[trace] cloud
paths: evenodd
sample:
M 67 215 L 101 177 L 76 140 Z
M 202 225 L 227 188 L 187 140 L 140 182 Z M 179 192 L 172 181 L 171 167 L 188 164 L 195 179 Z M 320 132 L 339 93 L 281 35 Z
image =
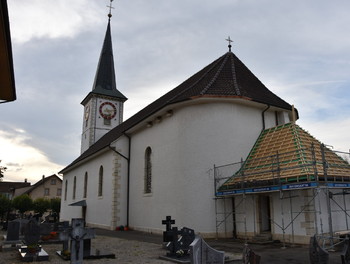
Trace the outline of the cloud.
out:
M 331 145 L 338 145 L 337 132 L 345 146 L 350 144 L 343 132 L 350 129 L 347 117 L 350 107 L 347 101 L 350 96 L 349 84 L 350 58 L 349 48 L 350 38 L 347 28 L 350 22 L 348 11 L 350 7 L 350 1 L 340 0 L 338 5 L 322 0 L 283 2 L 276 0 L 222 0 L 218 1 L 134 0 L 130 1 L 115 1 L 111 23 L 117 81 L 117 87 L 129 100 L 125 103 L 124 120 L 176 86 L 228 51 L 226 39 L 229 35 L 234 42 L 232 50 L 255 75 L 271 90 L 299 110 L 301 126 L 311 131 L 315 137 Z M 106 28 L 109 0 L 16 0 L 8 2 L 11 27 L 17 95 L 17 101 L 1 105 L 1 139 L 14 144 L 12 148 L 24 153 L 30 149 L 38 157 L 48 163 L 67 165 L 79 155 L 83 109 L 80 103 L 91 89 Z M 12 158 L 7 164 L 18 163 L 12 169 L 26 169 L 30 165 Z M 34 177 L 40 177 L 47 172 L 41 171 Z M 332 131 L 328 127 L 338 128 Z
M 72 1 L 62 0 L 49 1 L 35 0 L 18 0 L 14 1 L 8 1 L 10 13 L 11 21 L 17 21 L 11 24 L 12 38 L 14 42 L 24 43 L 29 41 L 34 38 L 58 38 L 62 37 L 67 38 L 71 38 L 80 31 L 89 30 L 90 26 L 98 23 L 102 23 L 101 17 L 102 19 L 101 9 L 97 5 L 97 1 L 85 0 L 76 0 Z
M 2 161 L 1 165 L 7 167 L 4 178 L 5 181 L 15 181 L 27 179 L 34 182 L 40 179 L 43 174 L 50 175 L 57 173 L 62 166 L 50 161 L 45 155 L 45 154 L 27 143 L 30 138 L 26 132 L 20 129 L 14 129 L 11 131 L 0 130 L 0 156 Z

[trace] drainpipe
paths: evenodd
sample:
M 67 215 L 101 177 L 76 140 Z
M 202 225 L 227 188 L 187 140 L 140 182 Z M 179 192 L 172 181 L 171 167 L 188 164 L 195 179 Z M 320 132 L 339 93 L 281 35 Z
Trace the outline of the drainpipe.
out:
M 127 219 L 126 226 L 129 226 L 129 201 L 130 177 L 130 158 L 131 144 L 131 140 L 130 136 L 128 136 L 125 132 L 124 134 L 128 139 L 128 143 L 129 141 L 128 147 L 129 157 L 127 157 L 125 156 L 114 148 L 109 145 L 109 148 L 122 157 L 126 160 L 128 165 L 127 166 Z
M 265 130 L 265 113 L 270 107 L 270 105 L 267 105 L 267 108 L 264 109 L 262 113 L 262 117 L 263 129 L 261 130 Z
M 127 225 L 129 228 L 129 211 L 130 205 L 129 207 L 130 201 L 130 166 L 131 148 L 131 137 L 125 133 L 124 134 L 128 139 L 129 144 L 128 145 L 128 151 L 129 157 L 128 161 L 127 176 Z

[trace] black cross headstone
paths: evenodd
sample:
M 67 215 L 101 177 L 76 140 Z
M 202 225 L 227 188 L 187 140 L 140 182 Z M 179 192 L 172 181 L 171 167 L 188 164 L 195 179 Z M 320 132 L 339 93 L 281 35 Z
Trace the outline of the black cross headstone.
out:
M 172 217 L 170 216 L 166 216 L 166 219 L 164 220 L 162 220 L 162 224 L 165 225 L 166 225 L 166 231 L 170 231 L 171 229 L 171 225 L 174 224 L 175 224 L 175 220 L 170 218 Z
M 166 225 L 166 231 L 163 231 L 163 242 L 169 242 L 173 240 L 173 237 L 174 233 L 171 226 L 173 224 L 175 224 L 175 220 L 170 218 L 172 217 L 167 215 L 165 220 L 162 220 L 162 224 L 165 225 Z

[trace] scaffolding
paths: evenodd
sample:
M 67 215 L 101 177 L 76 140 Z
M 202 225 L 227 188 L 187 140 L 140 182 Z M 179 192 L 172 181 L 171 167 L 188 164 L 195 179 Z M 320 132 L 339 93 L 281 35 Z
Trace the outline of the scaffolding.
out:
M 289 146 L 283 148 L 284 152 L 279 149 L 272 156 L 265 146 L 261 147 L 258 140 L 247 159 L 238 162 L 220 166 L 214 165 L 216 224 L 216 232 L 218 237 L 220 230 L 227 235 L 227 226 L 232 224 L 232 237 L 236 237 L 238 224 L 243 225 L 244 241 L 248 241 L 247 220 L 249 207 L 253 212 L 253 235 L 259 233 L 257 229 L 258 219 L 256 215 L 258 206 L 256 198 L 258 194 L 272 193 L 279 197 L 280 209 L 280 221 L 269 215 L 270 224 L 274 226 L 275 230 L 279 229 L 282 233 L 282 245 L 286 247 L 286 232 L 288 228 L 289 243 L 295 244 L 295 222 L 302 215 L 308 215 L 314 225 L 309 227 L 320 239 L 324 248 L 332 248 L 342 241 L 341 236 L 350 234 L 349 225 L 350 211 L 346 204 L 346 197 L 350 192 L 350 164 L 345 160 L 350 160 L 350 152 L 333 151 L 322 144 L 316 144 L 310 139 L 307 146 L 300 144 L 295 147 L 295 139 Z M 332 215 L 344 214 L 344 223 L 340 224 L 346 229 L 335 231 Z M 293 199 L 300 198 L 300 191 L 306 191 L 303 197 L 303 205 L 300 209 L 295 207 Z M 327 228 L 325 224 L 324 215 L 327 215 Z M 321 202 L 323 198 L 326 202 L 326 206 Z M 241 206 L 245 210 L 238 211 Z M 239 202 L 232 200 L 240 198 Z M 231 207 L 226 205 L 231 201 Z M 267 146 L 274 141 L 269 141 Z

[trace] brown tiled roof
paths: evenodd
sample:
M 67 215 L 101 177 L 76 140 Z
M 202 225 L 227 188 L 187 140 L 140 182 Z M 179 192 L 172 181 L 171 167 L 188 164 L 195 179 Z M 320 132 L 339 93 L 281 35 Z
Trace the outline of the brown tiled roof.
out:
M 198 72 L 178 86 L 164 95 L 106 134 L 79 157 L 59 173 L 62 173 L 78 162 L 106 147 L 112 142 L 120 137 L 126 131 L 161 109 L 169 105 L 189 100 L 193 100 L 203 97 L 214 97 L 237 98 L 256 102 L 277 107 L 282 109 L 291 110 L 292 106 L 266 88 L 254 74 L 231 52 L 228 52 Z
M 237 172 L 218 189 L 224 191 L 245 187 L 275 185 L 282 183 L 313 181 L 346 182 L 350 182 L 350 164 L 343 159 L 333 151 L 326 147 L 299 126 L 292 123 L 287 124 L 264 130 L 259 137 L 243 165 L 241 169 Z M 326 170 L 323 168 L 326 163 Z
M 30 182 L 11 182 L 1 181 L 0 184 L 0 193 L 11 193 L 15 190 L 13 189 L 28 187 L 30 186 Z
M 62 181 L 62 179 L 55 174 L 53 174 L 53 175 L 45 177 L 44 177 L 31 186 L 30 187 L 29 189 L 22 193 L 23 194 L 28 194 L 30 193 L 39 186 L 43 184 L 47 181 L 53 179 L 51 178 L 55 178 L 58 179 L 61 183 Z

